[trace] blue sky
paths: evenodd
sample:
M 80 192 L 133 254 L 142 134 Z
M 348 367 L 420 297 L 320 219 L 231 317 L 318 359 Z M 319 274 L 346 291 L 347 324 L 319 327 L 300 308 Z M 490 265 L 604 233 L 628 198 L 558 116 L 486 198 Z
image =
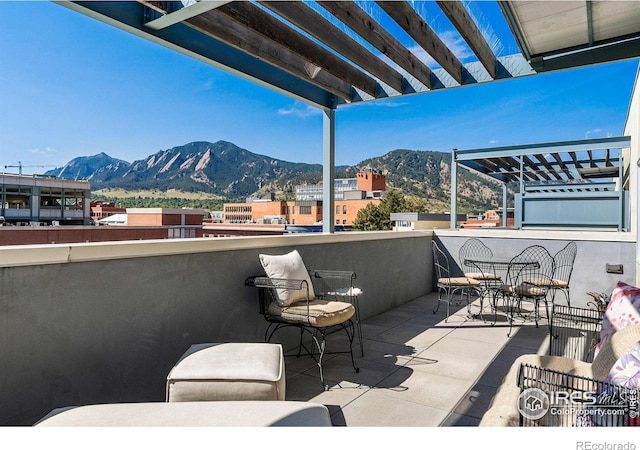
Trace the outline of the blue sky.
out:
M 322 163 L 322 120 L 318 110 L 287 97 L 50 2 L 0 2 L 0 166 L 24 164 L 23 173 L 42 172 L 43 168 L 26 166 L 58 167 L 75 157 L 103 153 L 132 162 L 162 150 L 194 141 L 227 140 L 252 152 L 295 162 Z M 473 148 L 622 135 L 638 60 L 612 64 L 428 93 L 339 108 L 337 114 L 336 165 L 351 164 L 398 149 L 449 151 L 453 148 Z M 504 40 L 502 51 L 508 54 L 515 44 Z M 494 30 L 500 36 L 505 29 Z

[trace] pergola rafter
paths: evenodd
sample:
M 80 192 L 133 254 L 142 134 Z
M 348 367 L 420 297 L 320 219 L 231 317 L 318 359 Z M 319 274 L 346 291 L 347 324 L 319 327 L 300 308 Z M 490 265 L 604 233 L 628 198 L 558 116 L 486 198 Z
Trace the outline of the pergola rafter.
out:
M 460 1 L 448 1 L 438 0 L 438 4 L 468 44 L 492 78 L 497 78 L 497 59 L 478 27 Z
M 301 2 L 287 1 L 261 1 L 260 4 L 292 23 L 330 47 L 382 81 L 399 93 L 404 92 L 408 83 L 400 73 L 376 56 L 315 11 Z
M 468 81 L 463 73 L 463 67 L 460 61 L 409 3 L 402 1 L 377 1 L 376 3 L 426 51 L 431 56 L 436 60 L 457 83 L 462 84 Z
M 435 84 L 441 85 L 441 82 L 434 83 L 435 76 L 430 68 L 403 45 L 397 39 L 356 4 L 352 2 L 342 1 L 318 1 L 319 4 L 392 61 L 429 89 L 432 89 Z
M 203 14 L 205 15 L 218 14 L 223 15 L 241 25 L 242 27 L 260 34 L 265 39 L 273 42 L 279 46 L 286 49 L 307 59 L 309 63 L 317 66 L 370 95 L 375 97 L 379 93 L 380 89 L 376 80 L 356 67 L 285 24 L 277 18 L 249 2 L 235 1 L 224 5 L 216 9 Z

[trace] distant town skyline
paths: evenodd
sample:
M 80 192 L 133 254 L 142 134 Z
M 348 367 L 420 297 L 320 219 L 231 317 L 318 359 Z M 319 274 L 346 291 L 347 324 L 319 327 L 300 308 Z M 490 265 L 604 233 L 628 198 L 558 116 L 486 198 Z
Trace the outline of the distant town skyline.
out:
M 76 157 L 105 153 L 110 156 L 132 162 L 163 150 L 196 141 L 229 141 L 248 151 L 292 162 L 322 163 L 322 122 L 320 110 L 50 2 L 0 2 L 0 91 L 2 119 L 0 123 L 0 166 L 22 164 L 25 175 L 61 166 Z M 453 148 L 476 148 L 621 135 L 638 66 L 638 59 L 627 61 L 341 107 L 336 114 L 336 165 L 352 165 L 397 149 L 449 151 Z M 491 16 L 497 12 L 486 2 L 485 12 Z M 512 49 L 513 43 L 504 41 L 504 46 Z M 503 31 L 495 30 L 504 40 Z

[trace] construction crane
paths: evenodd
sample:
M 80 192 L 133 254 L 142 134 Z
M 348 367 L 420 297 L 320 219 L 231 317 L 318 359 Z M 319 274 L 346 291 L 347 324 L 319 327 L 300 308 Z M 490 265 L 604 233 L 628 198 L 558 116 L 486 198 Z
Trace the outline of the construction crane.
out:
M 19 170 L 19 175 L 22 175 L 22 169 L 28 167 L 36 167 L 40 168 L 55 167 L 55 166 L 34 165 L 24 165 L 19 161 L 18 160 L 18 165 L 5 165 L 4 167 L 5 169 L 10 168 L 18 168 Z

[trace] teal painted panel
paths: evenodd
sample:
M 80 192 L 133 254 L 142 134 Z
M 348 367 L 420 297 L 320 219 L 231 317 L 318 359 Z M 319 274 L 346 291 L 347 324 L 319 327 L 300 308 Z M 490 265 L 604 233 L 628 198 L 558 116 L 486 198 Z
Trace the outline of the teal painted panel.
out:
M 572 195 L 568 193 L 544 196 L 538 195 L 532 197 L 516 194 L 516 218 L 515 225 L 520 228 L 533 227 L 617 228 L 627 229 L 629 222 L 629 207 L 628 192 L 624 191 L 623 195 L 622 208 L 618 194 L 612 197 L 611 192 L 601 192 L 602 196 L 594 195 L 585 196 L 580 194 Z

